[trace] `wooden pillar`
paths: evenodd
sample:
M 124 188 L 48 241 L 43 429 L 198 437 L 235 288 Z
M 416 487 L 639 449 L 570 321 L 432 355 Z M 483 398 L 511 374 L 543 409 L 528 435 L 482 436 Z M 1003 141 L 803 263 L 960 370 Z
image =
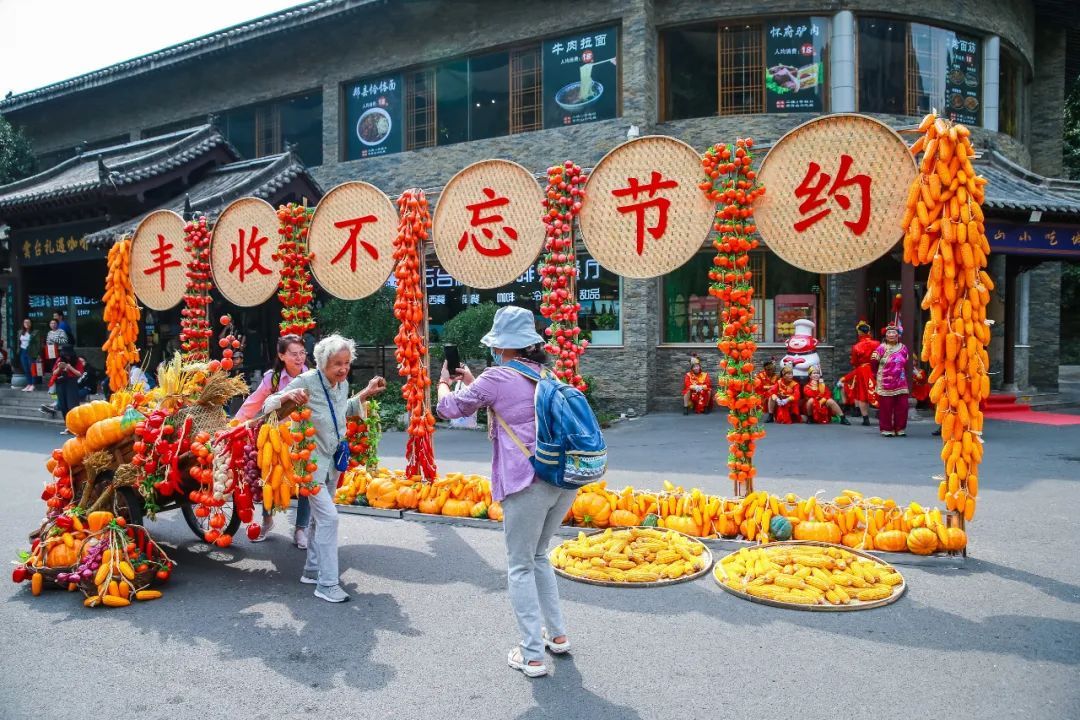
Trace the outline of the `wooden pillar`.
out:
M 1003 365 L 1002 392 L 1017 392 L 1015 381 L 1015 354 L 1017 322 L 1017 288 L 1019 272 L 1019 259 L 1010 255 L 1006 256 L 1005 279 L 1004 309 Z

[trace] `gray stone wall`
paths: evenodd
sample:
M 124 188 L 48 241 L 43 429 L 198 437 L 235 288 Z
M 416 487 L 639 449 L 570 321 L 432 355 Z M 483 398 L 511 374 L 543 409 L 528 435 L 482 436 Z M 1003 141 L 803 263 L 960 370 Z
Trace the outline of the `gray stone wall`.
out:
M 1038 28 L 1035 52 L 1035 67 L 1032 85 L 1030 146 L 1032 162 L 1031 169 L 1040 174 L 1056 177 L 1061 176 L 1063 171 L 1063 141 L 1065 86 L 1063 80 L 1066 55 L 1066 36 L 1064 28 L 1043 24 Z
M 1029 343 L 1028 382 L 1040 392 L 1057 393 L 1060 355 L 1061 272 L 1061 262 L 1043 262 L 1031 271 L 1029 306 Z

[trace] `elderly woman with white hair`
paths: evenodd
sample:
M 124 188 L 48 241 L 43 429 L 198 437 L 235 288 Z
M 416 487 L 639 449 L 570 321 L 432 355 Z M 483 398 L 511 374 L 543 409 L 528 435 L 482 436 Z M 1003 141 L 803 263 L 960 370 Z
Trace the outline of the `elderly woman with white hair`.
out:
M 315 429 L 315 451 L 312 456 L 317 466 L 315 478 L 325 486 L 319 493 L 309 496 L 312 518 L 309 526 L 307 556 L 300 583 L 316 585 L 315 596 L 329 602 L 345 602 L 350 597 L 340 586 L 339 578 L 337 537 L 338 517 L 333 498 L 339 472 L 335 465 L 335 457 L 344 439 L 347 416 L 365 415 L 365 400 L 382 392 L 386 386 L 385 379 L 375 376 L 358 395 L 349 397 L 348 378 L 351 364 L 355 357 L 355 346 L 353 341 L 334 334 L 323 339 L 314 346 L 316 368 L 302 373 L 293 379 L 284 390 L 268 397 L 263 406 L 263 412 L 275 411 L 287 400 L 311 408 L 311 421 Z

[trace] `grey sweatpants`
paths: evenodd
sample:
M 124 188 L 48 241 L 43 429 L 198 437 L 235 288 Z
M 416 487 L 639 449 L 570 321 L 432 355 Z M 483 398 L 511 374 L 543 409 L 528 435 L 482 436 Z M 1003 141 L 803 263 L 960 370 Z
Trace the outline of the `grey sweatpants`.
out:
M 547 558 L 548 544 L 576 496 L 576 490 L 564 490 L 542 481 L 536 480 L 525 489 L 507 496 L 503 501 L 505 542 L 507 551 L 509 596 L 522 637 L 521 646 L 525 661 L 542 661 L 545 656 L 541 629 L 546 625 L 550 638 L 565 635 L 565 626 L 560 606 L 556 578 Z
M 323 487 L 317 495 L 309 496 L 311 515 L 309 527 L 308 545 L 304 571 L 308 576 L 317 574 L 319 586 L 331 587 L 339 584 L 338 544 L 338 513 L 333 501 L 336 486 L 337 471 L 333 469 L 332 459 L 321 455 L 317 457 L 318 474 L 322 475 Z M 332 468 L 328 472 L 323 468 Z

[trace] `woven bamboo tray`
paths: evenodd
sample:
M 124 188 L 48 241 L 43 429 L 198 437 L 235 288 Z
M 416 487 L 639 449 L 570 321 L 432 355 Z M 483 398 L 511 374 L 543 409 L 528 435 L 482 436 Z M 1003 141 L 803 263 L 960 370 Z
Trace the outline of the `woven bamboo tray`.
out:
M 185 273 L 190 254 L 185 249 L 184 219 L 176 213 L 168 210 L 158 210 L 149 214 L 139 223 L 132 240 L 130 273 L 133 290 L 140 301 L 147 307 L 156 311 L 166 311 L 177 305 L 183 297 L 186 285 Z
M 346 300 L 357 300 L 371 295 L 384 285 L 394 268 L 394 246 L 399 220 L 394 204 L 381 190 L 366 182 L 352 181 L 337 186 L 328 192 L 318 204 L 311 221 L 308 238 L 309 248 L 313 255 L 311 269 L 319 284 L 334 297 Z M 348 242 L 358 219 L 367 219 L 361 225 L 354 244 Z
M 269 300 L 277 291 L 282 265 L 281 259 L 273 260 L 279 244 L 279 221 L 275 209 L 264 200 L 252 196 L 234 201 L 222 212 L 214 226 L 210 248 L 211 270 L 215 286 L 228 302 L 240 307 L 259 306 Z M 241 266 L 244 271 L 244 280 L 239 279 Z
M 714 559 L 711 551 L 698 538 L 665 528 L 641 528 L 665 531 L 682 535 L 700 544 L 703 549 L 702 557 L 705 561 L 702 569 L 690 575 L 685 575 L 676 579 L 665 579 L 652 582 L 633 583 L 629 582 L 612 582 L 599 581 L 570 574 L 552 565 L 553 571 L 562 577 L 578 582 L 605 587 L 632 588 L 642 588 L 665 587 L 695 580 L 709 572 L 713 565 Z M 605 533 L 608 528 L 604 528 L 585 533 L 588 536 Z M 620 529 L 611 528 L 617 533 Z M 548 557 L 554 552 L 554 547 Z M 633 529 L 627 526 L 626 530 Z
M 726 556 L 716 563 L 713 575 L 718 585 L 724 590 L 736 596 L 751 602 L 782 608 L 820 612 L 839 612 L 871 609 L 888 605 L 897 601 L 906 592 L 906 578 L 895 587 L 890 597 L 874 601 L 865 602 L 854 599 L 848 605 L 833 605 L 829 603 L 822 605 L 807 605 L 790 603 L 754 596 L 730 587 L 723 582 L 727 575 L 723 568 L 723 560 L 739 552 L 737 551 Z M 770 543 L 765 547 L 800 546 L 813 546 L 838 548 L 875 563 L 896 570 L 892 565 L 866 552 L 839 545 L 814 541 L 786 541 L 782 542 Z

